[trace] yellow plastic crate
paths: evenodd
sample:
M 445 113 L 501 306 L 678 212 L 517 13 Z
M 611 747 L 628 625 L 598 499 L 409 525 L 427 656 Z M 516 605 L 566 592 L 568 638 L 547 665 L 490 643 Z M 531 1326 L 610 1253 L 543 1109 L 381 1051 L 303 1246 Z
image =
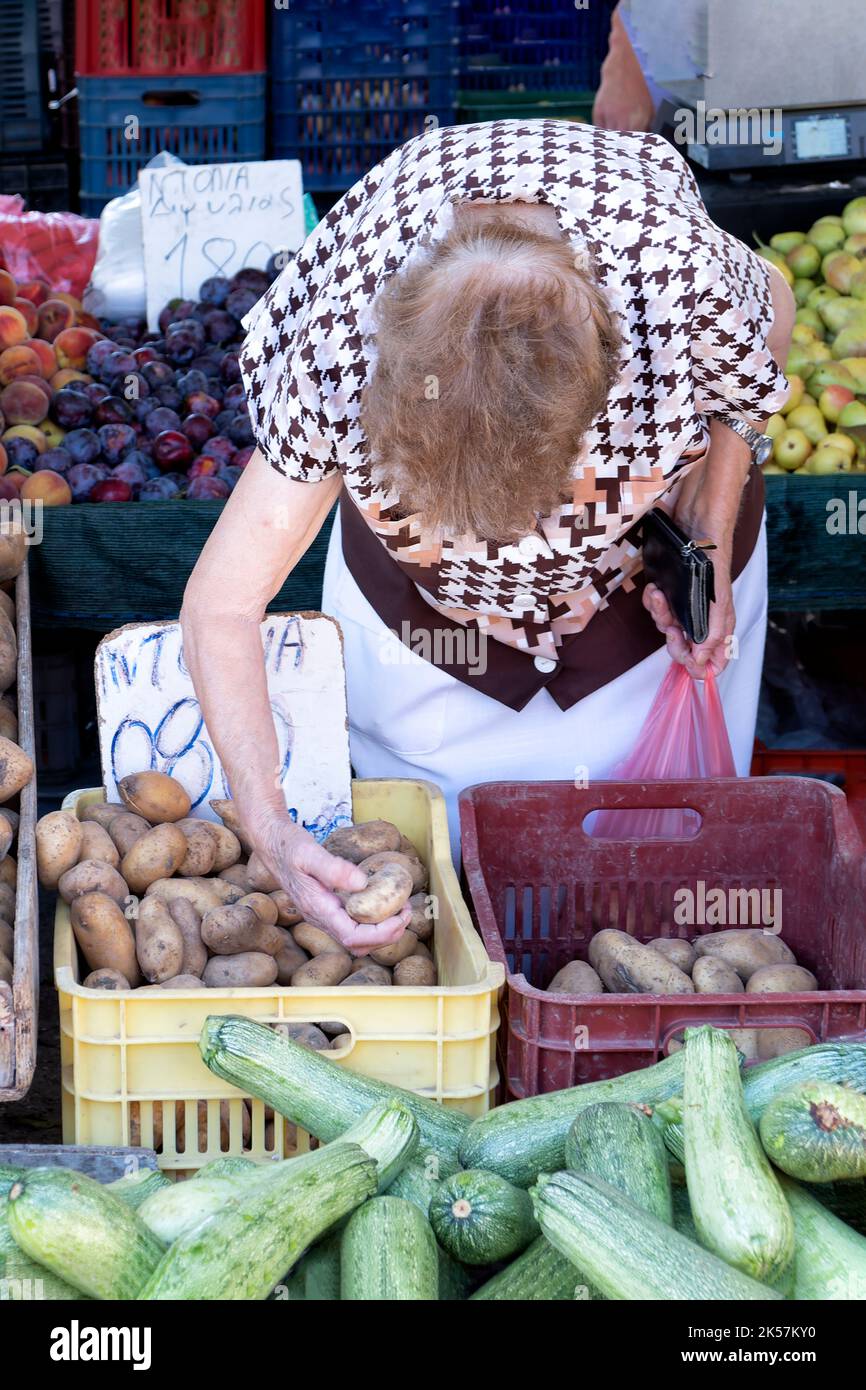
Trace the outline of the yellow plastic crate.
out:
M 308 1146 L 309 1137 L 210 1072 L 200 1058 L 197 1038 L 208 1014 L 240 1014 L 264 1022 L 342 1020 L 353 1043 L 331 1055 L 338 1063 L 360 1073 L 401 1086 L 474 1116 L 491 1108 L 498 1080 L 495 1056 L 499 996 L 504 986 L 504 967 L 490 961 L 470 919 L 451 860 L 446 813 L 441 791 L 426 781 L 372 779 L 353 782 L 354 820 L 389 819 L 414 843 L 430 870 L 430 893 L 439 898 L 434 950 L 440 984 L 428 988 L 300 989 L 284 987 L 105 993 L 82 988 L 68 906 L 59 900 L 56 914 L 54 962 L 60 1014 L 63 1138 L 66 1144 L 141 1145 L 158 1149 L 160 1167 L 178 1172 L 194 1170 L 221 1154 L 243 1154 L 258 1160 L 284 1157 Z M 104 799 L 101 789 L 70 793 L 63 808 L 74 811 Z

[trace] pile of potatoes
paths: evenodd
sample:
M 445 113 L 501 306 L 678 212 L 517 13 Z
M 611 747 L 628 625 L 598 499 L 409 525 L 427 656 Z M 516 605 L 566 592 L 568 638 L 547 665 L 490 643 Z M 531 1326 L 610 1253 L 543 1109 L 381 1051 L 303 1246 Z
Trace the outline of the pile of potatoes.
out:
M 52 811 L 36 827 L 37 865 L 42 886 L 57 890 L 68 904 L 77 945 L 89 969 L 84 987 L 107 990 L 291 986 L 305 988 L 434 985 L 438 977 L 429 947 L 434 925 L 426 910 L 427 873 L 413 845 L 388 821 L 373 821 L 333 831 L 325 847 L 367 871 L 369 884 L 358 892 L 341 894 L 347 911 L 357 922 L 378 923 L 410 903 L 413 918 L 400 940 L 357 959 L 322 930 L 305 921 L 251 847 L 231 800 L 211 801 L 222 825 L 190 817 L 190 799 L 180 783 L 163 773 L 148 771 L 127 776 L 119 784 L 121 803 L 99 803 L 83 809 L 80 819 L 68 811 Z M 345 1031 L 343 1025 L 320 1025 L 326 1038 Z
M 624 931 L 606 929 L 596 932 L 589 945 L 589 963 L 577 959 L 560 968 L 547 987 L 549 993 L 576 995 L 610 993 L 638 993 L 656 995 L 691 994 L 769 994 L 810 992 L 819 988 L 816 976 L 800 965 L 781 937 L 757 928 L 737 928 L 696 936 L 691 942 L 683 938 L 660 937 L 644 944 Z M 756 1028 L 731 1030 L 734 1040 L 747 1059 L 767 1059 L 807 1045 L 810 1037 L 800 1028 Z M 675 1038 L 671 1051 L 683 1044 Z
M 0 586 L 0 981 L 11 986 L 13 978 L 15 903 L 17 872 L 16 860 L 10 853 L 18 830 L 19 814 L 6 804 L 30 782 L 34 773 L 33 761 L 19 745 L 15 695 L 18 659 L 15 604 L 12 594 Z M 6 524 L 0 531 L 0 584 L 12 587 L 26 557 L 26 536 L 20 526 Z

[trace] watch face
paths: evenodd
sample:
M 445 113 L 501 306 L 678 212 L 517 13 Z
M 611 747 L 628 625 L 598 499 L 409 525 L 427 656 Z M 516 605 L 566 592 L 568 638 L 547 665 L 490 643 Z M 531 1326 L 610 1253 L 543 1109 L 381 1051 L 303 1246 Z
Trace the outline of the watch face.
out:
M 755 463 L 760 466 L 767 462 L 772 455 L 773 447 L 773 440 L 770 436 L 761 435 L 758 438 L 755 448 Z

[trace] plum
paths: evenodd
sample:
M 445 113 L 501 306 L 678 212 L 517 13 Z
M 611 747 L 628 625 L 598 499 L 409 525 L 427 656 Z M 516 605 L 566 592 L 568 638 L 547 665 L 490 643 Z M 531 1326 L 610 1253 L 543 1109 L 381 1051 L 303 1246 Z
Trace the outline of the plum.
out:
M 91 490 L 87 500 L 94 503 L 115 502 L 127 502 L 133 499 L 133 488 L 130 482 L 120 478 L 113 476 L 95 484 Z
M 141 424 L 143 424 L 151 413 L 159 407 L 157 399 L 150 397 L 140 398 L 134 402 L 132 410 L 133 420 Z
M 230 441 L 238 448 L 246 447 L 255 443 L 255 435 L 248 415 L 245 413 L 236 415 L 225 432 Z
M 154 458 L 156 463 L 167 472 L 175 470 L 178 466 L 182 468 L 187 466 L 192 460 L 194 456 L 193 446 L 185 434 L 177 430 L 165 430 L 156 436 L 154 443 Z
M 145 471 L 141 464 L 135 460 L 130 455 L 112 469 L 112 478 L 121 480 L 131 485 L 134 495 L 147 478 Z
M 165 406 L 180 413 L 183 404 L 183 397 L 181 393 L 173 383 L 168 383 L 157 388 L 156 395 L 161 405 Z
M 95 486 L 109 476 L 109 471 L 104 465 L 95 463 L 83 463 L 74 465 L 68 472 L 66 476 L 72 493 L 73 502 L 83 502 L 89 500 L 90 494 Z
M 203 392 L 207 390 L 207 377 L 204 371 L 199 369 L 191 369 L 177 376 L 175 384 L 184 398 L 195 392 Z
M 145 453 L 138 446 L 128 454 L 117 467 L 125 469 L 129 465 L 142 470 L 142 480 L 161 476 L 161 472 L 151 456 Z
M 123 398 L 129 402 L 151 396 L 151 387 L 140 370 L 131 372 L 124 377 L 121 383 Z
M 244 469 L 255 451 L 255 445 L 252 445 L 239 449 L 232 461 L 232 466 L 242 469 Z
M 164 406 L 160 406 L 147 416 L 144 422 L 146 432 L 154 439 L 162 432 L 166 430 L 178 431 L 181 427 L 181 419 L 177 412 Z
M 225 465 L 218 470 L 216 477 L 220 480 L 226 483 L 230 490 L 233 490 L 240 478 L 243 470 L 235 465 Z
M 211 342 L 220 345 L 228 343 L 239 333 L 240 327 L 237 319 L 227 310 L 215 309 L 206 316 L 205 323 L 208 337 Z
M 56 446 L 45 451 L 37 460 L 34 466 L 34 471 L 50 470 L 64 476 L 73 463 L 73 458 L 66 446 Z
M 190 463 L 187 476 L 191 478 L 207 475 L 216 475 L 222 467 L 229 466 L 221 463 L 219 459 L 205 454 L 201 454 Z
M 219 464 L 227 464 L 233 462 L 236 449 L 231 440 L 223 435 L 215 435 L 204 444 L 201 455 L 215 458 Z
M 135 372 L 138 366 L 133 356 L 127 351 L 120 349 L 107 355 L 101 364 L 97 374 L 99 379 L 112 387 L 122 378 Z
M 229 425 L 234 419 L 237 412 L 232 409 L 224 409 L 214 418 L 214 424 L 218 433 L 225 433 Z
M 118 396 L 110 395 L 99 402 L 93 409 L 93 421 L 96 426 L 119 424 L 128 425 L 133 418 L 133 410 L 127 402 Z
M 225 309 L 238 320 L 242 320 L 252 309 L 261 297 L 261 293 L 245 288 L 239 288 L 231 291 L 227 299 Z
M 101 382 L 94 381 L 85 384 L 83 394 L 85 394 L 90 402 L 95 405 L 107 397 L 111 395 L 110 389 Z M 81 385 L 81 383 L 70 383 L 69 387 L 64 389 L 74 389 Z
M 86 371 L 92 376 L 98 376 L 101 368 L 108 356 L 119 349 L 117 343 L 110 338 L 106 338 L 96 342 L 88 349 L 86 357 Z
M 141 372 L 150 387 L 154 390 L 163 385 L 174 383 L 174 370 L 168 363 L 161 360 L 155 360 L 145 363 L 141 368 Z
M 188 331 L 177 328 L 166 341 L 166 356 L 172 364 L 179 367 L 188 365 L 196 355 L 197 346 L 195 341 Z
M 74 465 L 81 465 L 94 463 L 100 454 L 100 438 L 94 430 L 87 428 L 81 428 L 69 432 L 65 435 L 62 446 L 69 454 Z
M 54 395 L 51 410 L 52 417 L 61 428 L 68 431 L 86 427 L 90 422 L 94 408 L 89 398 L 82 393 L 74 391 L 68 387 L 64 387 Z
M 230 488 L 227 482 L 214 476 L 200 476 L 195 478 L 190 482 L 186 495 L 189 500 L 219 500 L 227 498 L 230 494 Z
M 174 299 L 161 311 L 158 317 L 158 326 L 161 333 L 165 334 L 170 325 L 188 317 L 193 313 L 195 305 L 193 301 Z
M 196 449 L 200 449 L 204 444 L 215 432 L 215 424 L 208 415 L 194 413 L 189 415 L 184 419 L 181 427 L 182 431 Z
M 217 307 L 224 307 L 226 299 L 232 287 L 228 279 L 221 276 L 214 276 L 204 280 L 199 289 L 199 299 L 202 303 Z
M 176 482 L 167 476 L 149 479 L 142 484 L 139 493 L 139 501 L 167 500 L 178 496 L 179 488 Z
M 272 278 L 268 271 L 252 267 L 244 267 L 233 276 L 231 283 L 232 290 L 244 289 L 255 293 L 258 299 L 268 289 Z
M 246 408 L 246 392 L 243 384 L 239 382 L 234 382 L 225 389 L 223 397 L 223 404 L 226 410 L 233 409 L 236 413 Z
M 220 412 L 220 402 L 205 392 L 197 391 L 188 396 L 184 403 L 188 412 L 196 414 L 204 414 L 213 420 Z
M 36 444 L 31 440 L 21 436 L 7 437 L 3 438 L 3 446 L 6 450 L 7 466 L 33 471 L 40 455 Z
M 106 423 L 99 428 L 98 433 L 102 455 L 109 465 L 115 465 L 119 463 L 135 448 L 136 440 L 135 432 L 128 424 L 120 423 Z
M 140 367 L 148 363 L 158 360 L 158 355 L 152 343 L 145 343 L 134 350 L 132 355 Z
M 233 384 L 241 380 L 241 372 L 238 350 L 230 349 L 223 354 L 219 367 L 221 377 L 227 384 Z

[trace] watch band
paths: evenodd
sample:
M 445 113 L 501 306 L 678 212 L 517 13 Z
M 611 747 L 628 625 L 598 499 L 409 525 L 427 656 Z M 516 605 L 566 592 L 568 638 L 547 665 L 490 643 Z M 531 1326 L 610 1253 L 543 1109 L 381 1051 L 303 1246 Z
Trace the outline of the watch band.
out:
M 747 442 L 751 451 L 753 465 L 759 465 L 765 462 L 772 451 L 773 442 L 770 436 L 763 434 L 745 421 L 731 416 L 720 416 L 720 420 Z

